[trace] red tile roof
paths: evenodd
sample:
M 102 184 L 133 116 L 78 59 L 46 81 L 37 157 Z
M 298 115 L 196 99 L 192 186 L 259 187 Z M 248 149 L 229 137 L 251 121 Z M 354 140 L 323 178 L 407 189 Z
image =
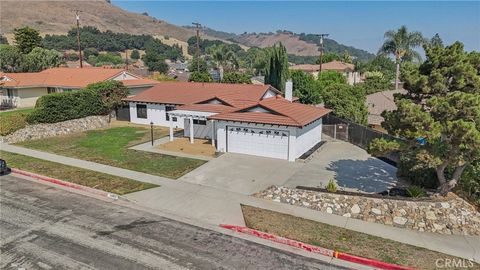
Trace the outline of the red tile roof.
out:
M 5 76 L 12 80 L 2 82 L 4 86 L 21 88 L 32 87 L 55 87 L 78 88 L 82 88 L 88 85 L 88 84 L 107 80 L 122 74 L 125 70 L 124 69 L 104 68 L 99 68 L 90 67 L 86 68 L 51 68 L 40 72 L 24 73 L 3 73 L 2 76 Z M 157 81 L 145 79 L 129 73 L 131 75 L 139 79 L 122 80 L 126 86 L 130 86 L 155 85 Z
M 178 82 L 161 82 L 153 87 L 137 95 L 124 99 L 128 101 L 156 103 L 175 104 L 181 105 L 197 103 L 211 99 L 217 98 L 225 101 L 228 103 L 242 103 L 255 102 L 261 99 L 268 89 L 273 89 L 277 92 L 279 91 L 268 85 L 229 84 L 215 83 Z
M 322 117 L 331 112 L 331 110 L 298 103 L 291 102 L 280 96 L 269 98 L 259 101 L 256 105 L 241 109 L 234 112 L 217 114 L 209 117 L 209 119 L 232 121 L 263 123 L 279 125 L 294 126 L 302 127 Z M 271 112 L 253 112 L 248 110 L 258 106 L 259 106 Z
M 330 110 L 297 103 L 290 102 L 279 95 L 273 97 L 262 99 L 266 92 L 270 89 L 279 94 L 279 91 L 268 85 L 225 84 L 217 83 L 168 82 L 161 82 L 151 88 L 146 90 L 135 96 L 129 97 L 123 100 L 135 102 L 156 103 L 171 104 L 182 105 L 177 107 L 178 110 L 186 110 L 217 113 L 208 118 L 220 120 L 248 122 L 302 127 L 316 120 L 329 113 Z M 269 112 L 264 112 L 248 111 L 256 106 L 260 106 Z M 207 102 L 216 99 L 222 104 L 213 104 Z

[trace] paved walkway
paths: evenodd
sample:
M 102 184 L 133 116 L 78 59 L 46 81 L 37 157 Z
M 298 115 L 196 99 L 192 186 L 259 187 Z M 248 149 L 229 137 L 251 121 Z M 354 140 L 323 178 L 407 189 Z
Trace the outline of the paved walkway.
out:
M 162 185 L 160 187 L 130 194 L 125 196 L 141 205 L 185 217 L 194 220 L 198 220 L 211 224 L 227 223 L 231 224 L 244 225 L 240 205 L 244 204 L 280 212 L 320 222 L 401 242 L 460 257 L 474 260 L 480 263 L 480 237 L 474 236 L 446 235 L 402 229 L 321 212 L 305 208 L 264 200 L 241 194 L 185 182 L 173 180 L 161 177 L 77 159 L 62 156 L 5 144 L 0 144 L 0 149 L 11 152 L 26 155 L 59 163 L 137 180 Z

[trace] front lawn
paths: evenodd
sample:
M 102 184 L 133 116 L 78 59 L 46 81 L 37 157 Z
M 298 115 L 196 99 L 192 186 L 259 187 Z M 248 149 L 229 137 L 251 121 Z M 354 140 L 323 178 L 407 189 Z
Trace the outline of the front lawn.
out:
M 9 167 L 16 168 L 38 174 L 90 187 L 121 195 L 151 188 L 159 186 L 154 184 L 141 182 L 129 179 L 93 171 L 70 166 L 35 158 L 3 151 L 0 151 L 0 157 L 6 160 Z
M 5 111 L 0 111 L 0 118 L 12 115 L 21 113 L 26 114 L 32 113 L 31 112 L 35 109 L 33 108 L 23 108 L 21 109 L 17 109 Z
M 296 240 L 325 248 L 373 259 L 395 264 L 412 267 L 419 269 L 436 269 L 435 261 L 438 259 L 454 259 L 459 260 L 459 258 L 422 248 L 346 229 L 289 215 L 249 206 L 242 205 L 242 209 L 245 221 L 247 227 L 287 238 Z M 476 264 L 470 269 L 477 269 L 480 265 Z
M 205 163 L 205 161 L 188 158 L 178 157 L 147 152 L 132 150 L 128 148 L 136 144 L 150 140 L 150 129 L 142 127 L 115 127 L 107 129 L 88 131 L 83 133 L 24 142 L 17 144 L 25 147 L 95 162 L 160 176 L 169 178 L 176 179 L 201 165 Z M 165 136 L 168 130 L 156 128 L 154 136 L 157 138 Z

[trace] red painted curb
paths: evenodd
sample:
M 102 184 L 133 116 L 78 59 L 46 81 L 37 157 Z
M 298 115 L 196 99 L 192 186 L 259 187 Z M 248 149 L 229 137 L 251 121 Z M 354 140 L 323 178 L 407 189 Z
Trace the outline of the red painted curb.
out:
M 91 193 L 97 195 L 103 196 L 114 199 L 118 199 L 120 197 L 116 194 L 115 194 L 103 191 L 88 187 L 73 183 L 53 178 L 18 169 L 14 168 L 10 169 L 14 173 L 34 178 L 38 180 L 45 181 L 53 184 L 60 185 L 66 187 L 71 188 L 82 191 Z
M 416 270 L 413 268 L 407 267 L 383 262 L 379 261 L 356 256 L 345 253 L 324 248 L 308 244 L 298 241 L 278 236 L 246 227 L 226 224 L 220 224 L 219 226 L 223 228 L 246 234 L 251 235 L 278 243 L 284 244 L 305 250 L 311 252 L 337 258 L 343 260 L 359 264 L 376 267 L 376 268 L 388 270 Z

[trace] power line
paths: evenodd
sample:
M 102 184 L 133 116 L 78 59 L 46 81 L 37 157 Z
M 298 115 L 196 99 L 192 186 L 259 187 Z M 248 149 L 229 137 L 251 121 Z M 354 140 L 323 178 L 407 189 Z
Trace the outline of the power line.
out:
M 79 58 L 80 68 L 83 68 L 83 63 L 82 54 L 80 38 L 80 32 L 79 28 L 80 22 L 79 24 L 80 19 L 79 12 L 82 12 L 79 10 L 74 10 L 76 19 L 77 35 L 77 40 L 78 50 Z
M 200 63 L 199 59 L 200 55 L 200 44 L 199 46 L 200 39 L 199 35 L 200 29 L 202 26 L 201 24 L 197 22 L 193 22 L 192 25 L 194 25 L 196 28 L 196 50 L 197 68 L 197 72 L 200 71 Z
M 319 75 L 322 71 L 323 54 L 323 44 L 324 38 L 329 36 L 329 34 L 325 33 L 322 34 L 318 34 L 316 35 L 320 37 L 320 47 L 319 66 Z

